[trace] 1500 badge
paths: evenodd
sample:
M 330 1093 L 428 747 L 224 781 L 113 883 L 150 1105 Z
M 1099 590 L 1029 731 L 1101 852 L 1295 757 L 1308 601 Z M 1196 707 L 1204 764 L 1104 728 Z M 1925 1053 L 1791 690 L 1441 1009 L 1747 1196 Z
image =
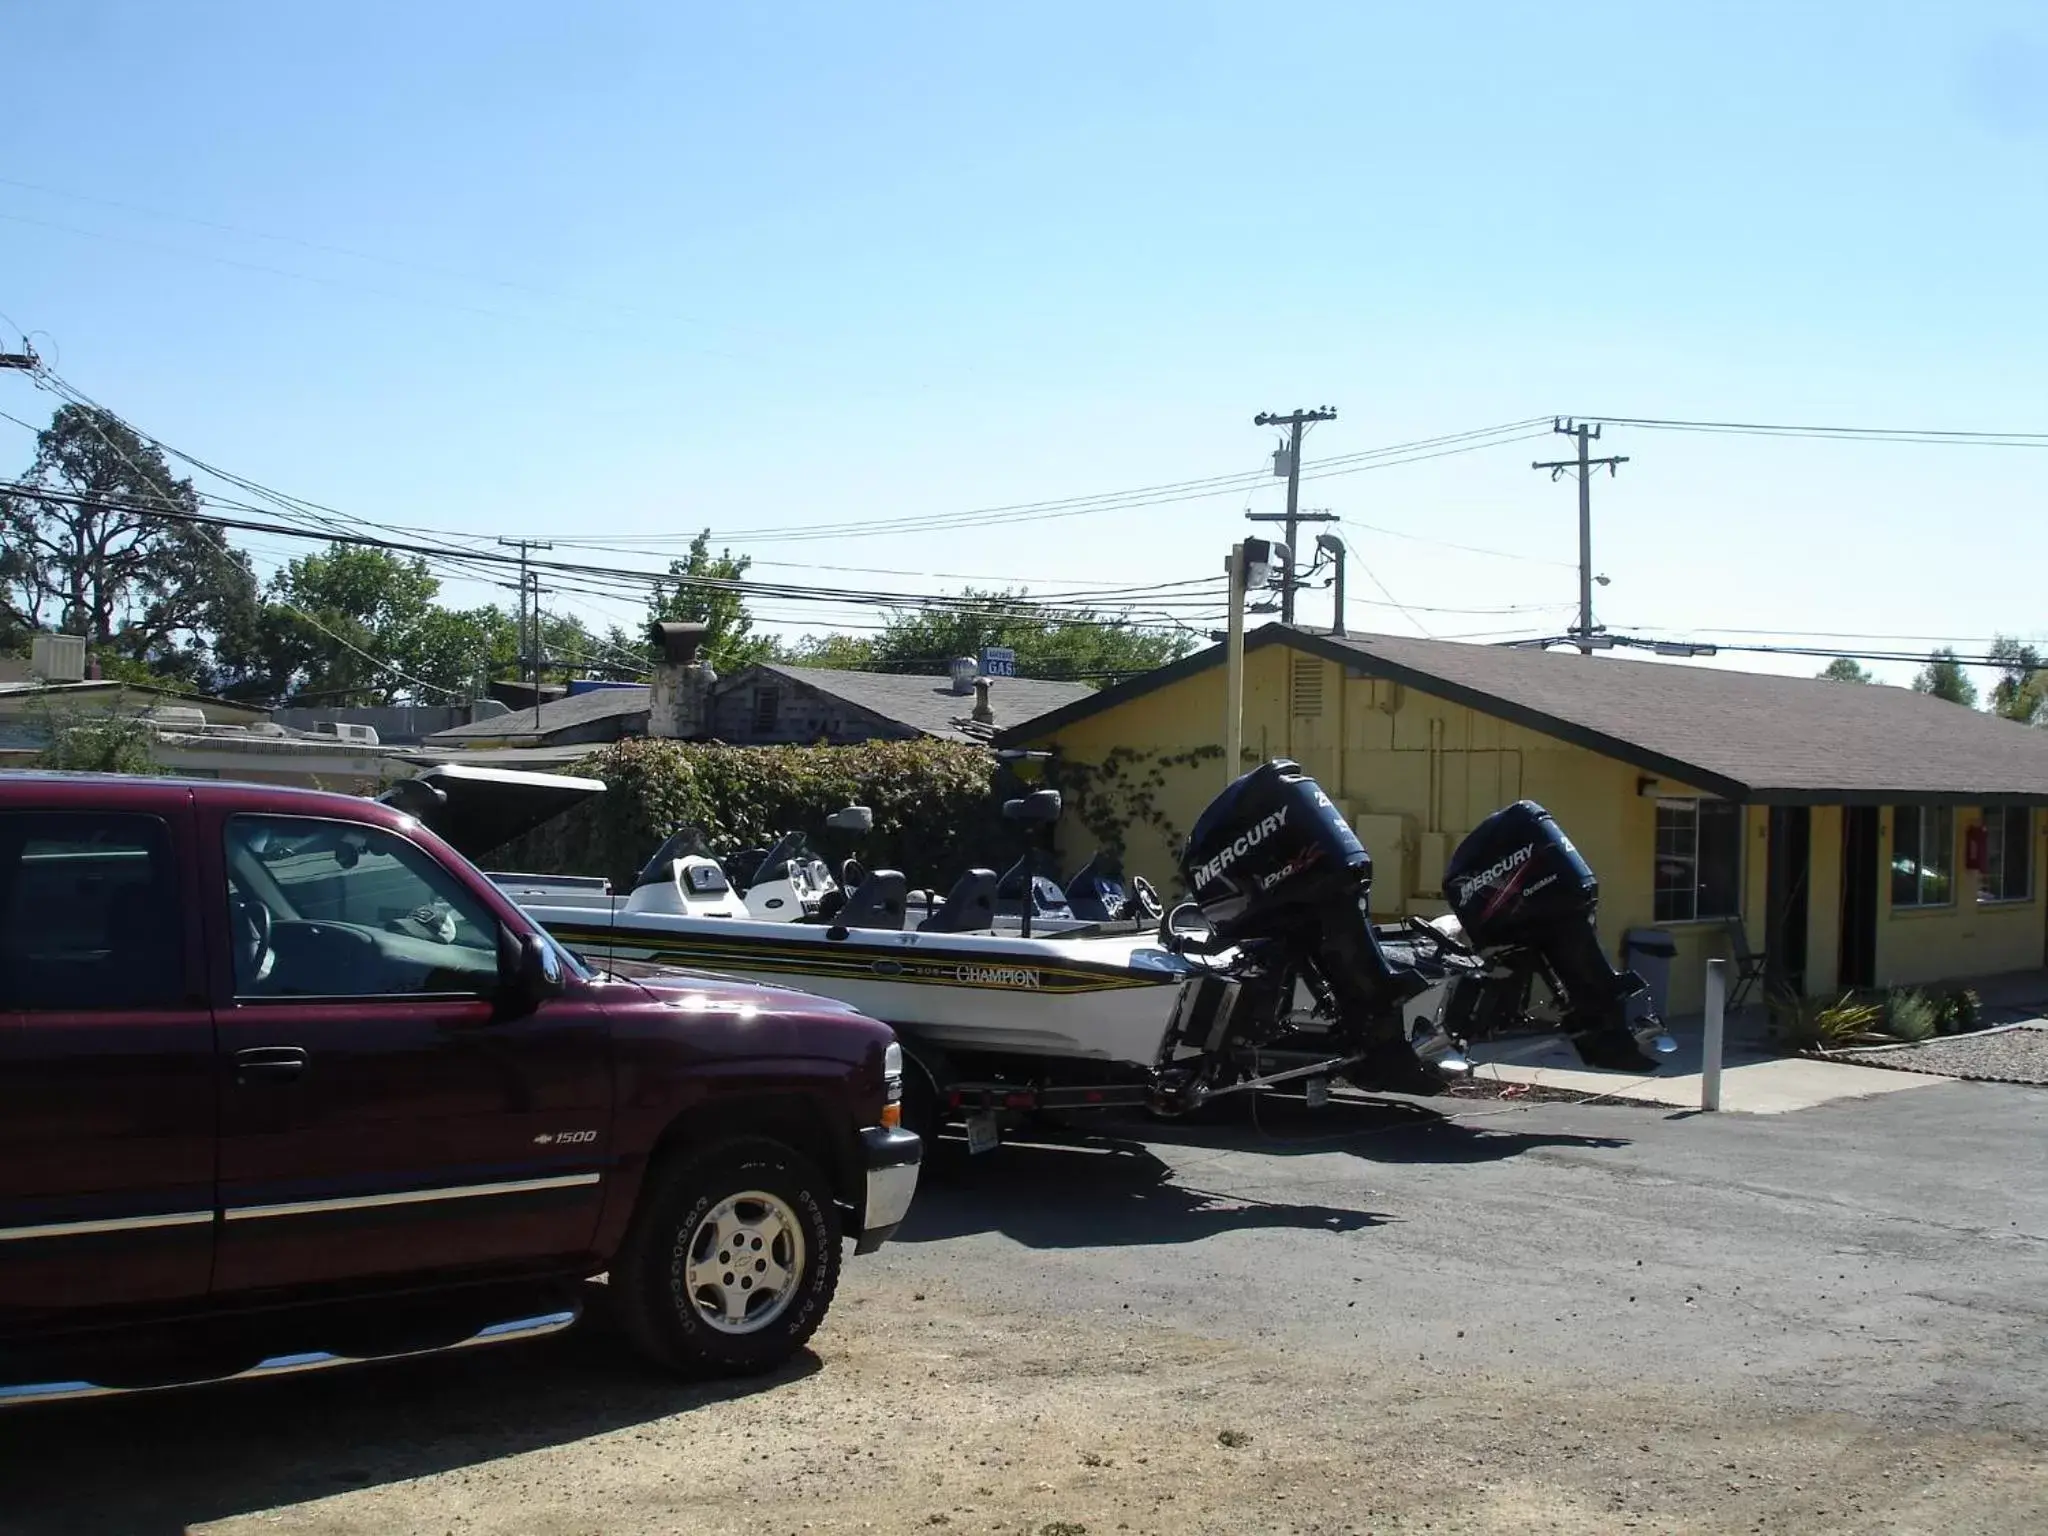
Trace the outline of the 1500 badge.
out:
M 573 1130 L 554 1133 L 543 1133 L 536 1135 L 533 1139 L 534 1144 L 544 1146 L 581 1145 L 593 1143 L 597 1140 L 598 1134 L 597 1130 Z

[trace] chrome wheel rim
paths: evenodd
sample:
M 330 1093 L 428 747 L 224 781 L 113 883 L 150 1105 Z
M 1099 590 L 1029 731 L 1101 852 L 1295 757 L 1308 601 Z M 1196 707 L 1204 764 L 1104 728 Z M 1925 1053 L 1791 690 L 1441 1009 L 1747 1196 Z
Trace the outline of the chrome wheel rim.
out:
M 805 1265 L 805 1241 L 796 1212 L 780 1197 L 761 1191 L 744 1191 L 721 1200 L 701 1220 L 683 1248 L 683 1292 L 701 1321 L 718 1332 L 736 1335 L 752 1334 L 770 1326 L 785 1312 L 796 1295 Z

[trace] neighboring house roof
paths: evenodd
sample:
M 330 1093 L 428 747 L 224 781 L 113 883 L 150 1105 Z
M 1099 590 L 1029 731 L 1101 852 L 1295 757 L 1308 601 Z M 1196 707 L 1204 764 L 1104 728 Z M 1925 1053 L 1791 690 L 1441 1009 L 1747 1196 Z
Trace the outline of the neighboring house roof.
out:
M 955 693 L 948 677 L 791 666 L 762 662 L 716 687 L 720 694 L 769 674 L 832 696 L 879 717 L 899 723 L 922 734 L 958 741 L 987 741 L 991 733 L 990 727 L 976 727 L 970 722 L 976 695 Z M 1023 678 L 1001 678 L 990 680 L 990 706 L 995 719 L 994 732 L 1019 727 L 1051 711 L 1056 711 L 1092 697 L 1095 691 L 1085 683 Z
M 202 708 L 211 720 L 259 720 L 268 718 L 270 712 L 264 706 L 115 679 L 95 679 L 79 681 L 50 681 L 38 680 L 0 681 L 0 701 L 29 701 L 39 696 L 67 701 L 91 702 L 102 699 L 120 700 L 131 695 L 139 701 L 162 701 Z
M 1247 649 L 1285 645 L 1510 721 L 1728 798 L 1787 804 L 2010 800 L 2048 803 L 2048 732 L 1902 688 L 1623 659 L 1377 635 L 1340 638 L 1272 624 L 1248 636 Z M 1000 745 L 1038 738 L 1223 662 L 1217 646 L 996 736 Z
M 546 702 L 537 712 L 529 707 L 486 718 L 428 735 L 422 744 L 428 747 L 457 746 L 473 741 L 520 741 L 543 740 L 562 731 L 619 716 L 646 715 L 650 709 L 650 689 L 642 685 L 594 690 Z

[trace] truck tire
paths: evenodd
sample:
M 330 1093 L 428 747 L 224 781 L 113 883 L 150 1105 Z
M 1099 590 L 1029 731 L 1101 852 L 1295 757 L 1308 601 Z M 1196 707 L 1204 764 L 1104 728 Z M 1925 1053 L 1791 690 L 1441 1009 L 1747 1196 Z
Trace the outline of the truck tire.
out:
M 693 1375 L 746 1375 L 772 1370 L 796 1355 L 819 1326 L 834 1295 L 841 1264 L 841 1222 L 829 1183 L 811 1161 L 777 1140 L 747 1137 L 681 1153 L 655 1167 L 609 1278 L 619 1322 L 638 1351 L 667 1368 Z

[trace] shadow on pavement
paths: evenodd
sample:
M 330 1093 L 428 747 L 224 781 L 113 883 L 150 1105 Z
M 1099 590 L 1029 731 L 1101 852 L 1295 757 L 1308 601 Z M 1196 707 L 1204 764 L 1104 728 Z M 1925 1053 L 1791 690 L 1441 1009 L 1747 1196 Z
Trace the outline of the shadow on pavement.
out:
M 565 1334 L 537 1342 L 277 1380 L 9 1410 L 0 1424 L 0 1529 L 12 1536 L 171 1536 L 207 1522 L 460 1468 L 578 1440 L 773 1389 L 821 1368 L 808 1351 L 778 1373 L 740 1381 L 684 1384 L 637 1362 L 611 1327 L 599 1287 L 592 1286 L 585 1321 Z
M 1194 1242 L 1222 1232 L 1267 1229 L 1354 1231 L 1384 1224 L 1385 1215 L 1355 1208 L 1262 1201 L 1189 1189 L 1173 1181 L 1173 1169 L 1141 1143 L 1116 1137 L 1046 1131 L 1043 1139 L 1009 1141 L 994 1153 L 968 1161 L 963 1149 L 948 1145 L 937 1177 L 922 1182 L 909 1217 L 893 1241 L 914 1244 L 994 1231 L 1034 1249 L 1081 1248 Z
M 1500 1161 L 1545 1148 L 1616 1149 L 1630 1145 L 1626 1137 L 1534 1128 L 1531 1116 L 1544 1111 L 1495 1101 L 1439 1098 L 1434 1100 L 1336 1098 L 1313 1110 L 1299 1097 L 1267 1094 L 1234 1096 L 1217 1102 L 1196 1116 L 1171 1119 L 1105 1122 L 1102 1129 L 1157 1144 L 1284 1155 L 1347 1153 L 1375 1163 L 1465 1165 Z M 1547 1107 L 1551 1116 L 1572 1106 Z

